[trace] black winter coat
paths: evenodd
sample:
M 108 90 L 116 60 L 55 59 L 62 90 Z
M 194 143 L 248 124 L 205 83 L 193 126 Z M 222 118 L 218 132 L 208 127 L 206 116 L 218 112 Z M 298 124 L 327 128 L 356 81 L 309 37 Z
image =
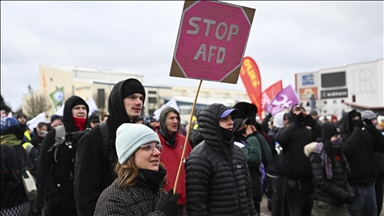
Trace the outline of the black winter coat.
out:
M 29 167 L 24 164 L 27 164 L 27 154 L 21 145 L 11 146 L 7 144 L 1 144 L 1 172 L 0 170 L 1 178 L 1 209 L 6 208 L 10 208 L 16 206 L 20 204 L 28 201 L 26 195 L 22 182 L 21 173 L 21 168 L 23 167 L 27 169 Z
M 268 135 L 271 142 L 270 141 L 270 146 L 272 154 L 272 159 L 268 164 L 268 166 L 266 172 L 271 175 L 276 176 L 283 176 L 282 161 L 281 163 L 282 157 L 282 156 L 278 154 L 278 153 L 275 147 L 276 143 L 276 138 L 278 131 L 279 130 L 275 127 L 273 127 L 273 128 L 269 130 Z M 282 152 L 279 154 L 283 154 Z
M 348 175 L 348 179 L 351 184 L 366 183 L 371 183 L 375 182 L 375 176 L 377 172 L 377 165 L 375 159 L 375 151 L 380 152 L 384 152 L 384 136 L 376 129 L 370 132 L 365 129 L 366 128 L 361 129 L 355 126 L 351 132 L 349 129 L 349 117 L 350 111 L 344 115 L 342 123 L 342 128 L 343 132 L 341 136 L 345 144 L 341 147 L 347 159 L 350 166 L 351 171 Z
M 75 182 L 74 188 L 75 190 L 75 199 L 77 207 L 78 216 L 93 216 L 96 204 L 99 197 L 103 190 L 113 183 L 116 176 L 114 169 L 117 159 L 116 149 L 115 147 L 116 131 L 119 126 L 124 123 L 131 123 L 130 119 L 125 109 L 123 102 L 123 84 L 132 79 L 128 79 L 118 82 L 113 88 L 110 95 L 108 105 L 109 116 L 106 123 L 108 127 L 108 140 L 109 140 L 107 152 L 104 151 L 103 144 L 103 138 L 99 127 L 94 128 L 80 139 L 76 157 Z
M 74 121 L 72 114 L 72 108 L 81 101 L 82 104 L 86 106 L 87 112 L 89 111 L 88 106 L 84 100 L 77 96 L 72 96 L 66 101 L 64 110 L 63 123 L 66 133 L 65 140 L 62 144 L 58 146 L 56 154 L 56 148 L 52 148 L 56 141 L 55 142 L 56 129 L 51 130 L 44 138 L 40 149 L 38 169 L 38 176 L 37 176 L 39 184 L 44 192 L 45 200 L 47 200 L 46 206 L 51 207 L 49 211 L 60 211 L 60 213 L 55 212 L 56 215 L 76 215 L 76 209 L 74 199 L 73 187 L 74 181 L 74 163 L 78 140 L 72 139 L 73 138 L 70 133 L 79 131 Z M 71 145 L 67 144 L 69 141 Z
M 291 122 L 289 126 L 279 131 L 276 137 L 277 142 L 282 146 L 283 150 L 283 163 L 282 165 L 285 176 L 291 179 L 300 180 L 307 180 L 307 181 L 312 179 L 312 171 L 310 162 L 308 157 L 305 156 L 303 149 L 306 144 L 310 143 L 315 140 L 315 136 L 313 132 L 304 125 L 299 125 L 295 122 Z
M 257 215 L 252 196 L 252 188 L 250 176 L 247 164 L 243 153 L 240 148 L 234 145 L 234 138 L 229 142 L 223 139 L 220 131 L 219 122 L 219 115 L 227 108 L 221 104 L 212 104 L 203 109 L 199 115 L 199 131 L 205 141 L 196 146 L 190 154 L 186 162 L 187 206 L 187 212 L 189 216 L 200 215 L 239 215 L 243 216 L 252 215 Z
M 346 175 L 347 171 L 345 167 L 344 168 L 339 160 L 335 160 L 335 164 L 332 168 L 333 174 L 332 179 L 328 179 L 323 164 L 322 165 L 321 153 L 314 152 L 315 147 L 319 143 L 310 143 L 305 148 L 306 152 L 310 159 L 313 175 L 313 182 L 315 186 L 314 195 L 314 199 L 335 205 L 339 206 L 345 204 L 348 196 L 347 187 L 347 179 Z

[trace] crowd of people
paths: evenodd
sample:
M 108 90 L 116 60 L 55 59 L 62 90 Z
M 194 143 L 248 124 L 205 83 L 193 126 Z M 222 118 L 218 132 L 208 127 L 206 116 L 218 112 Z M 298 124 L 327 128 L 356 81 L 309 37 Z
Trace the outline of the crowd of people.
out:
M 258 106 L 245 102 L 239 102 L 230 108 L 220 104 L 211 104 L 202 109 L 190 125 L 183 128 L 179 112 L 171 107 L 166 107 L 161 111 L 159 119 L 151 118 L 148 123 L 140 116 L 146 96 L 144 87 L 138 80 L 130 78 L 119 82 L 112 89 L 108 102 L 108 116 L 89 115 L 88 104 L 79 96 L 72 96 L 66 100 L 63 116 L 53 115 L 49 124 L 41 121 L 32 132 L 26 125 L 27 116 L 21 115 L 1 119 L 1 215 L 89 216 L 124 215 L 164 215 L 168 216 L 221 215 L 259 215 L 262 196 L 268 197 L 268 208 L 272 216 L 321 216 L 330 215 L 375 216 L 380 215 L 383 202 L 384 162 L 384 122 L 378 122 L 376 114 L 370 110 L 359 112 L 353 110 L 345 114 L 340 120 L 320 121 L 316 110 L 306 111 L 301 105 L 295 105 L 273 116 L 269 114 L 260 122 L 256 121 Z M 21 176 L 22 170 L 29 170 L 36 179 L 38 192 L 37 198 L 30 201 L 26 195 Z M 188 141 L 186 136 L 189 129 Z

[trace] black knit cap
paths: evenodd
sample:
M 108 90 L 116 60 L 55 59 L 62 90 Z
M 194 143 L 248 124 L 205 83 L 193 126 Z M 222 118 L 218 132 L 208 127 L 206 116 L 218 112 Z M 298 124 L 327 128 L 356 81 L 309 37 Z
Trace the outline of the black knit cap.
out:
M 330 140 L 332 136 L 336 135 L 341 133 L 340 128 L 338 127 L 334 124 L 330 122 L 325 122 L 322 127 L 323 141 Z
M 87 106 L 86 102 L 83 100 L 79 98 L 75 100 L 71 105 L 71 109 L 76 106 L 79 105 L 83 105 Z
M 143 86 L 139 80 L 131 78 L 133 79 L 129 79 L 123 84 L 122 89 L 121 96 L 122 94 L 122 99 L 126 98 L 128 96 L 133 94 L 138 93 L 142 94 L 144 97 L 145 99 L 145 90 Z

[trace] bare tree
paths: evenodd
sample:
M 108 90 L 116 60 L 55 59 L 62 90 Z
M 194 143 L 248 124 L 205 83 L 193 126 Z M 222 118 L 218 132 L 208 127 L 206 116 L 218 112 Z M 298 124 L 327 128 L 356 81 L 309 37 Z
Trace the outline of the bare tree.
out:
M 51 107 L 51 105 L 48 100 L 47 97 L 41 94 L 31 92 L 27 100 L 26 98 L 26 106 L 24 110 L 23 110 L 28 117 L 33 118 L 37 116 L 37 115 L 50 109 Z

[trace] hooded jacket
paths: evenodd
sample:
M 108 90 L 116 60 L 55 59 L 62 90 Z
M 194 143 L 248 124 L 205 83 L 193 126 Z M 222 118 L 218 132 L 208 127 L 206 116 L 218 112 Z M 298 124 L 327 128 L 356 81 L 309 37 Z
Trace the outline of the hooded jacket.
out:
M 114 171 L 114 166 L 117 160 L 117 155 L 115 147 L 116 131 L 119 126 L 124 123 L 132 123 L 125 109 L 123 101 L 123 87 L 126 82 L 133 82 L 138 85 L 142 84 L 135 79 L 128 79 L 118 82 L 112 89 L 108 102 L 108 106 L 109 116 L 106 123 L 108 127 L 109 134 L 108 138 L 109 142 L 108 152 L 103 152 L 102 143 L 103 138 L 99 126 L 95 127 L 91 131 L 84 135 L 79 143 L 76 159 L 75 182 L 74 189 L 78 215 L 85 216 L 83 215 L 92 216 L 99 196 L 104 189 L 111 185 L 116 177 L 116 173 Z M 114 162 L 111 164 L 109 156 L 112 155 Z
M 205 142 L 199 144 L 193 149 L 188 158 L 186 164 L 187 186 L 187 212 L 189 216 L 200 215 L 240 215 L 244 216 L 251 215 L 257 215 L 254 205 L 252 194 L 252 186 L 248 166 L 243 153 L 240 148 L 234 145 L 234 136 L 230 141 L 226 141 L 221 133 L 219 122 L 219 117 L 222 112 L 228 108 L 221 104 L 211 104 L 203 109 L 199 115 L 199 131 Z
M 368 183 L 373 183 L 375 179 L 376 170 L 375 151 L 384 152 L 384 138 L 377 129 L 367 130 L 366 126 L 362 128 L 356 127 L 352 127 L 350 120 L 350 115 L 356 115 L 356 111 L 352 111 L 345 114 L 342 119 L 341 124 L 342 132 L 341 136 L 345 144 L 341 147 L 347 159 L 350 166 L 351 171 L 348 175 L 348 179 L 351 184 Z M 361 115 L 358 113 L 359 117 Z
M 51 206 L 60 202 L 73 201 L 74 205 L 73 189 L 74 161 L 78 140 L 71 140 L 69 133 L 79 131 L 75 123 L 72 113 L 72 108 L 76 105 L 81 104 L 86 106 L 88 115 L 89 110 L 88 106 L 84 100 L 77 96 L 71 96 L 65 103 L 64 112 L 62 121 L 65 128 L 66 134 L 65 141 L 59 146 L 55 158 L 55 149 L 50 149 L 55 143 L 56 130 L 52 130 L 45 136 L 40 150 L 38 170 L 38 178 L 39 184 L 45 191 L 45 196 L 48 201 L 45 205 Z M 62 212 L 63 215 L 70 214 L 72 209 L 66 208 L 69 212 Z M 71 142 L 72 145 L 67 145 L 67 142 Z M 76 212 L 76 208 L 74 208 L 74 212 Z
M 179 165 L 183 150 L 186 137 L 179 133 L 180 123 L 180 117 L 178 112 L 173 108 L 168 106 L 163 109 L 160 115 L 160 129 L 158 133 L 159 138 L 161 143 L 163 147 L 163 151 L 161 155 L 160 160 L 166 168 L 167 172 L 167 181 L 165 186 L 165 190 L 168 191 L 174 187 L 174 185 Z M 180 205 L 186 205 L 186 185 L 185 164 L 183 163 L 180 173 L 176 192 L 180 194 L 178 201 Z M 171 136 L 168 131 L 166 127 L 166 116 L 169 112 L 173 112 L 177 114 L 179 122 L 178 128 L 176 133 Z M 185 160 L 189 155 L 192 149 L 192 148 L 188 141 L 186 148 L 184 156 L 183 161 L 185 163 Z
M 310 181 L 312 178 L 312 171 L 310 162 L 308 157 L 306 157 L 303 151 L 304 146 L 309 143 L 315 140 L 315 136 L 312 130 L 308 129 L 305 124 L 299 124 L 295 121 L 293 113 L 291 109 L 288 114 L 289 126 L 281 130 L 277 134 L 276 139 L 278 143 L 282 146 L 283 150 L 283 167 L 284 175 L 288 178 L 298 180 L 303 180 Z

